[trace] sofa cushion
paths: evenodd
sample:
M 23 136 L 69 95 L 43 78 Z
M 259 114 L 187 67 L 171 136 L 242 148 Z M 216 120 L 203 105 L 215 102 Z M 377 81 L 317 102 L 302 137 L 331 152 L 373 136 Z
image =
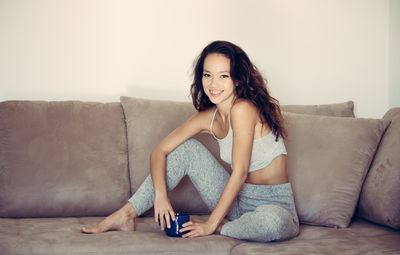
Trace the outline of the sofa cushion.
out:
M 363 181 L 382 135 L 390 121 L 385 120 L 332 117 L 289 113 L 285 112 L 284 117 L 287 128 L 288 136 L 285 142 L 288 153 L 288 174 L 294 190 L 295 200 L 299 218 L 302 223 L 335 227 L 347 227 L 353 215 L 356 206 Z
M 327 116 L 346 117 L 354 117 L 354 105 L 353 101 L 348 101 L 343 103 L 330 104 L 316 105 L 282 105 L 281 110 L 283 111 L 302 114 L 321 115 Z
M 108 215 L 126 202 L 130 195 L 130 191 L 128 175 L 127 143 L 124 119 L 122 109 L 119 103 L 92 103 L 76 102 L 9 101 L 0 103 L 0 217 L 33 217 Z
M 244 242 L 237 239 L 216 235 L 188 239 L 169 237 L 164 233 L 160 231 L 153 218 L 147 217 L 139 218 L 135 219 L 136 231 L 132 232 L 111 231 L 106 233 L 94 235 L 84 234 L 80 232 L 80 228 L 84 226 L 96 224 L 104 218 L 97 217 L 84 217 L 82 218 L 70 217 L 68 218 L 48 218 L 26 219 L 0 219 L 0 253 L 10 255 L 32 254 L 53 255 L 82 255 L 86 254 L 105 255 L 152 254 L 156 255 L 163 254 L 175 254 L 179 255 L 194 254 L 222 254 L 229 255 L 235 245 Z
M 121 97 L 121 101 L 124 111 L 127 128 L 131 187 L 132 193 L 136 191 L 145 178 L 150 172 L 150 155 L 152 151 L 167 135 L 197 112 L 191 103 L 156 100 L 140 99 L 128 97 Z M 204 214 L 209 212 L 207 207 L 194 187 L 188 177 L 184 177 L 181 182 L 173 191 L 168 194 L 172 205 L 175 211 L 184 211 L 188 213 Z M 210 148 L 210 146 L 219 146 L 209 142 L 208 149 L 215 152 L 216 148 Z M 205 140 L 209 139 L 206 134 L 200 136 Z M 144 215 L 149 215 L 153 212 L 150 211 Z
M 341 254 L 400 254 L 400 233 L 390 229 L 382 227 L 378 225 L 370 223 L 364 220 L 355 219 L 349 228 L 342 228 L 336 229 L 305 225 L 300 226 L 300 235 L 288 241 L 280 242 L 264 243 L 246 242 L 235 246 L 231 254 L 234 255 L 274 254 L 278 255 L 293 254 L 333 254 L 331 255 Z
M 396 229 L 400 229 L 400 108 L 393 108 L 386 113 L 383 119 L 391 120 L 391 124 L 387 129 L 382 139 L 370 170 L 367 176 L 361 192 L 359 205 L 357 214 L 371 221 L 389 226 Z

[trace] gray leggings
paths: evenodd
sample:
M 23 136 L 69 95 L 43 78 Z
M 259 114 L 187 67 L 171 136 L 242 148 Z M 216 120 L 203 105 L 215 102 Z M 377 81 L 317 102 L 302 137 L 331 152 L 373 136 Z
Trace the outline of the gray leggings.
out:
M 247 240 L 265 242 L 289 239 L 297 235 L 299 231 L 299 223 L 294 203 L 292 191 L 290 183 L 275 185 L 257 185 L 245 183 L 240 191 L 231 208 L 226 218 L 231 220 L 222 226 L 221 235 Z M 199 142 L 193 139 L 190 139 L 177 148 L 167 156 L 166 167 L 166 179 L 168 192 L 176 187 L 182 178 L 187 174 L 210 210 L 214 209 L 225 186 L 230 176 L 209 151 Z M 154 196 L 154 190 L 150 174 L 135 193 L 129 200 L 139 216 L 153 206 Z

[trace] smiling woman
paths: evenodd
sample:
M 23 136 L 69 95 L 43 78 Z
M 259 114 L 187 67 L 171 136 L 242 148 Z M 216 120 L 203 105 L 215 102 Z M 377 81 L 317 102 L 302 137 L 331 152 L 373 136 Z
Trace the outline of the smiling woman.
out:
M 174 189 L 185 175 L 189 177 L 212 213 L 206 222 L 192 221 L 186 222 L 181 230 L 183 238 L 209 235 L 215 233 L 240 239 L 265 242 L 290 239 L 299 233 L 299 222 L 294 202 L 291 185 L 288 181 L 286 170 L 286 151 L 283 139 L 285 132 L 279 105 L 276 99 L 272 98 L 267 91 L 266 83 L 247 55 L 240 47 L 225 41 L 215 41 L 205 48 L 198 59 L 195 69 L 194 81 L 191 87 L 193 103 L 198 112 L 183 124 L 168 135 L 153 151 L 150 156 L 150 174 L 145 180 L 126 205 L 95 226 L 81 229 L 85 233 L 97 233 L 115 229 L 125 231 L 134 230 L 134 218 L 142 214 L 154 205 L 154 220 L 162 229 L 171 227 L 171 219 L 175 222 L 175 214 L 166 192 Z M 211 133 L 219 143 L 221 158 L 231 165 L 231 176 L 203 145 L 191 138 L 197 134 L 205 131 Z

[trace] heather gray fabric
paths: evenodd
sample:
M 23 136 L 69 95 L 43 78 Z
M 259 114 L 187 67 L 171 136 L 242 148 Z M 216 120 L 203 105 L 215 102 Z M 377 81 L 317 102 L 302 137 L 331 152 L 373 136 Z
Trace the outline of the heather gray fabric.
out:
M 263 242 L 278 241 L 287 240 L 299 234 L 299 222 L 294 203 L 292 190 L 290 183 L 275 185 L 255 185 L 245 183 L 239 193 L 237 207 L 238 214 L 234 220 L 226 223 L 221 230 L 221 235 L 229 236 L 239 239 Z
M 227 216 L 230 221 L 224 225 L 221 231 L 221 235 L 247 240 L 267 242 L 275 240 L 284 240 L 292 238 L 298 234 L 299 225 L 290 184 L 276 185 L 254 185 L 245 183 Z M 206 148 L 194 139 L 190 139 L 179 146 L 167 156 L 166 171 L 166 177 L 168 190 L 172 190 L 177 185 L 184 175 L 188 175 L 194 185 L 199 192 L 203 200 L 211 211 L 215 207 L 224 188 L 230 176 Z M 153 206 L 154 196 L 154 191 L 150 174 L 129 201 L 135 209 L 139 216 Z
M 284 117 L 288 135 L 285 141 L 288 154 L 287 161 L 288 175 L 293 188 L 298 215 L 302 223 L 335 227 L 348 227 L 356 207 L 363 182 L 382 135 L 390 122 L 386 120 L 320 116 L 290 113 L 285 112 Z
M 331 104 L 315 105 L 285 105 L 281 106 L 281 110 L 287 112 L 303 114 L 320 115 L 326 116 L 347 117 L 354 117 L 354 105 L 353 101 L 349 101 L 342 103 Z
M 130 196 L 127 154 L 126 150 L 127 144 L 126 131 L 122 109 L 119 103 L 88 103 L 75 101 L 59 102 L 25 101 L 10 101 L 0 103 L 0 217 L 26 217 L 81 216 L 107 215 L 122 206 Z
M 387 129 L 382 139 L 371 167 L 365 181 L 361 192 L 359 205 L 357 214 L 364 218 L 377 223 L 389 226 L 396 229 L 400 229 L 400 131 L 400 108 L 393 108 L 386 113 L 383 119 L 390 120 L 391 124 Z

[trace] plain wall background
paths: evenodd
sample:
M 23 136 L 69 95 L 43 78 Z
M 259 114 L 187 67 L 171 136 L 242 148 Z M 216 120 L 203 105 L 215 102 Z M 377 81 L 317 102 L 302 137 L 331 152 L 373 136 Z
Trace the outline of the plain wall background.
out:
M 133 0 L 0 0 L 0 100 L 50 100 L 119 101 L 120 95 L 157 99 L 167 99 L 177 101 L 190 101 L 188 94 L 192 76 L 193 61 L 204 47 L 213 40 L 229 40 L 241 46 L 268 80 L 271 94 L 283 104 L 324 104 L 354 100 L 356 116 L 380 118 L 391 107 L 400 106 L 400 23 L 399 0 L 217 0 L 149 0 L 145 1 Z

